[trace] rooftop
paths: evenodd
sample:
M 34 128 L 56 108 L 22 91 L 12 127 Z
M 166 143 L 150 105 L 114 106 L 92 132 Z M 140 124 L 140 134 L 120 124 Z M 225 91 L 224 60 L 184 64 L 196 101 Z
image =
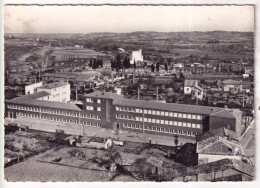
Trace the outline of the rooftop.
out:
M 26 96 L 32 99 L 42 98 L 43 97 L 48 96 L 51 94 L 45 91 L 39 91 L 41 92 L 37 92 L 33 94 L 27 95 Z
M 77 111 L 81 110 L 77 105 L 70 103 L 66 103 L 50 101 L 42 100 L 36 100 L 37 96 L 40 94 L 35 93 L 38 95 L 32 94 L 33 95 L 27 95 L 16 98 L 9 100 L 5 100 L 5 102 L 10 103 L 26 105 L 33 106 L 45 107 L 58 109 L 71 110 L 77 110 Z
M 106 92 L 97 91 L 89 94 L 83 95 L 86 97 L 103 98 L 101 99 L 116 99 L 123 98 L 123 97 L 122 95 L 114 94 L 116 93 Z
M 222 111 L 218 111 L 216 112 L 211 114 L 210 116 L 213 116 L 227 118 L 235 118 L 241 114 L 242 112 L 242 111 L 235 109 L 225 109 Z
M 122 106 L 127 106 L 131 107 L 142 108 L 158 110 L 162 110 L 176 112 L 180 112 L 196 114 L 200 114 L 209 115 L 213 113 L 219 112 L 227 109 L 223 108 L 213 107 L 206 106 L 194 105 L 183 104 L 171 103 L 151 102 L 153 101 L 138 100 L 128 99 L 119 98 L 115 100 L 114 100 L 113 104 L 115 105 Z
M 227 80 L 222 81 L 223 84 L 234 85 L 242 85 L 242 82 L 240 81 L 229 79 Z
M 50 83 L 42 86 L 38 88 L 42 88 L 51 89 L 56 88 L 64 86 L 69 85 L 69 83 L 61 82 L 53 82 L 55 83 Z
M 196 80 L 185 80 L 184 85 L 186 87 L 191 87 L 196 85 L 198 81 Z

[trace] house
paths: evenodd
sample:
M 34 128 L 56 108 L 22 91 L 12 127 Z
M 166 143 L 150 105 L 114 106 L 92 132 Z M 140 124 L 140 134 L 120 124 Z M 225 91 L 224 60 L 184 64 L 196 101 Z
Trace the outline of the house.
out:
M 233 79 L 230 79 L 222 81 L 222 83 L 223 91 L 226 92 L 238 93 L 242 92 L 243 88 L 243 86 L 242 81 L 232 80 Z
M 134 51 L 132 51 L 132 53 L 130 57 L 130 64 L 132 65 L 136 62 L 141 61 L 139 62 L 143 62 L 143 58 L 142 51 L 140 48 L 140 50 Z
M 241 145 L 240 144 L 240 139 L 236 133 L 226 128 L 222 127 L 221 128 L 213 130 L 214 131 L 203 133 L 205 134 L 199 135 L 197 137 L 197 145 L 196 152 L 198 155 L 198 162 L 199 164 L 212 162 L 224 159 L 231 159 L 242 160 L 243 150 Z
M 185 80 L 184 85 L 184 94 L 189 95 L 191 95 L 196 98 L 200 100 L 202 100 L 204 96 L 204 89 L 198 85 L 198 80 Z

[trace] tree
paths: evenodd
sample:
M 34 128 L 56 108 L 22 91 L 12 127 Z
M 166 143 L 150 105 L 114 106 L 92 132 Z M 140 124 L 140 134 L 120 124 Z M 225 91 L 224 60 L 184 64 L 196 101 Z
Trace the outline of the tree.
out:
M 159 71 L 159 69 L 160 65 L 157 61 L 156 65 L 156 69 L 158 73 Z
M 163 64 L 165 65 L 165 71 L 168 71 L 168 67 L 167 63 Z
M 123 61 L 123 67 L 127 69 L 130 68 L 130 59 L 126 57 L 125 57 Z
M 152 64 L 151 67 L 151 72 L 154 72 L 155 68 L 154 64 Z

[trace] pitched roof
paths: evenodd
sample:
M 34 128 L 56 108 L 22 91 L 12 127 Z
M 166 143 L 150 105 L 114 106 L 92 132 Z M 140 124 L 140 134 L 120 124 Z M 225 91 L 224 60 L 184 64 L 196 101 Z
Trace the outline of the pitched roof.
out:
M 212 113 L 217 112 L 224 110 L 224 108 L 211 107 L 207 106 L 193 105 L 184 104 L 170 103 L 165 103 L 150 101 L 140 100 L 126 99 L 120 98 L 115 100 L 114 99 L 113 105 L 124 106 L 134 107 L 138 108 L 142 108 L 158 110 L 162 110 L 176 112 L 180 112 L 196 114 L 203 114 L 208 115 Z
M 86 97 L 98 98 L 107 99 L 116 99 L 123 98 L 123 97 L 122 95 L 114 94 L 116 93 L 106 92 L 97 91 L 92 93 L 83 95 Z
M 185 80 L 184 85 L 186 87 L 191 87 L 196 85 L 197 81 L 198 80 Z
M 50 101 L 42 100 L 35 100 L 35 98 L 32 98 L 31 95 L 26 95 L 21 97 L 20 97 L 9 100 L 5 100 L 5 102 L 10 103 L 16 104 L 20 104 L 32 106 L 36 106 L 52 108 L 58 109 L 71 110 L 75 110 L 79 111 L 81 110 L 77 105 L 70 103 L 66 103 Z
M 240 81 L 229 79 L 227 80 L 222 81 L 223 84 L 234 85 L 242 85 L 242 82 Z
M 34 99 L 41 98 L 47 96 L 49 96 L 51 94 L 45 91 L 39 91 L 41 92 L 37 92 L 33 94 L 27 95 L 25 96 L 28 98 Z
M 198 135 L 196 137 L 197 142 L 204 140 L 206 140 L 210 138 L 221 136 L 222 137 L 229 137 L 234 140 L 237 140 L 238 142 L 239 138 L 238 136 L 235 132 L 224 127 L 220 127 L 220 128 L 212 130 L 213 131 L 207 132 L 202 133 L 204 134 Z
M 216 113 L 212 113 L 210 116 L 218 117 L 229 118 L 235 118 L 241 114 L 242 112 L 242 111 L 234 109 L 223 109 L 225 110 L 214 112 Z

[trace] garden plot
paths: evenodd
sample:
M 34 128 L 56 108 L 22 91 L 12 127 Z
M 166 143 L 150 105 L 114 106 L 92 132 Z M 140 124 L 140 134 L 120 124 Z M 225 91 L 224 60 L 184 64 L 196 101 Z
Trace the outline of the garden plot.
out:
M 67 147 L 55 152 L 51 151 L 37 159 L 38 162 L 50 163 L 58 165 L 66 166 L 83 169 L 90 170 L 102 171 L 106 171 L 108 170 L 95 159 L 99 158 L 101 162 L 107 160 L 107 159 L 103 157 L 105 156 L 107 152 L 103 150 L 98 150 L 81 148 L 77 148 L 77 149 L 69 147 Z

